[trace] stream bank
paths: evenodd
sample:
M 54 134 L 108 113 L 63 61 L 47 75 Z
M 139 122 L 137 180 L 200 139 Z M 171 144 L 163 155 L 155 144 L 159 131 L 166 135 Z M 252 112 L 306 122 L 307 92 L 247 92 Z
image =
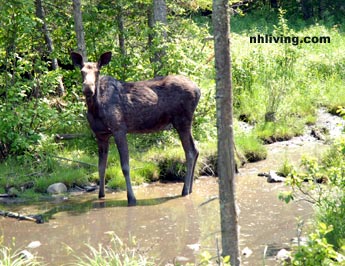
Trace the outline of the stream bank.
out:
M 211 200 L 218 196 L 218 186 L 217 179 L 212 177 L 200 177 L 195 183 L 193 195 L 180 198 L 182 183 L 163 183 L 157 182 L 149 185 L 134 187 L 139 206 L 128 208 L 126 204 L 126 192 L 107 194 L 105 201 L 99 201 L 95 192 L 65 199 L 59 202 L 43 202 L 26 205 L 10 205 L 12 211 L 22 213 L 41 213 L 48 217 L 48 222 L 39 224 L 0 217 L 0 229 L 3 234 L 4 244 L 10 246 L 14 238 L 17 248 L 24 248 L 35 240 L 42 244 L 31 251 L 36 254 L 48 265 L 65 265 L 75 260 L 68 247 L 72 248 L 78 256 L 89 251 L 85 243 L 95 247 L 100 243 L 107 246 L 110 240 L 109 233 L 117 234 L 124 242 L 130 243 L 133 238 L 148 255 L 159 258 L 158 264 L 163 265 L 176 262 L 196 262 L 201 252 L 206 251 L 215 256 L 217 252 L 216 241 L 220 242 L 219 211 L 219 204 L 217 200 Z M 293 238 L 297 236 L 298 221 L 312 218 L 313 210 L 311 205 L 303 201 L 286 204 L 278 199 L 278 193 L 287 189 L 283 183 L 267 183 L 263 177 L 257 175 L 261 172 L 277 171 L 285 160 L 297 165 L 303 155 L 320 156 L 328 147 L 326 140 L 319 140 L 311 134 L 312 129 L 306 129 L 306 135 L 286 141 L 274 143 L 266 146 L 268 150 L 267 160 L 245 165 L 236 177 L 238 203 L 240 210 L 239 220 L 240 228 L 240 250 L 251 250 L 252 254 L 248 257 L 243 256 L 242 261 L 243 265 L 278 265 L 275 256 L 280 249 L 290 247 Z M 330 117 L 332 121 L 319 125 L 334 125 L 336 118 Z M 336 128 L 340 127 L 336 121 Z

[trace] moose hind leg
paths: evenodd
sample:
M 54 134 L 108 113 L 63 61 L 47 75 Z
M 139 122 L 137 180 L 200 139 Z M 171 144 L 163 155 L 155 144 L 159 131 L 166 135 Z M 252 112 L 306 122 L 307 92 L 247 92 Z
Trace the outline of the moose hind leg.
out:
M 182 191 L 182 196 L 185 196 L 193 192 L 192 191 L 194 174 L 194 172 L 196 163 L 199 153 L 195 146 L 194 141 L 192 137 L 190 128 L 189 126 L 187 130 L 182 130 L 178 128 L 177 129 L 178 133 L 180 137 L 185 154 L 186 160 L 187 169 L 187 173 L 185 177 L 183 190 Z
M 126 134 L 121 132 L 118 132 L 114 134 L 115 142 L 117 146 L 120 157 L 121 166 L 123 174 L 125 178 L 127 191 L 128 206 L 135 206 L 136 204 L 136 199 L 132 189 L 130 177 L 129 156 L 128 145 L 127 141 Z

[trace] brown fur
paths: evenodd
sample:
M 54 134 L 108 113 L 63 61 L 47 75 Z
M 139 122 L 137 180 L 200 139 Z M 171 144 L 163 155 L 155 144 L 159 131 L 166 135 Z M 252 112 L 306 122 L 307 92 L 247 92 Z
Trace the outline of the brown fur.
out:
M 86 98 L 88 108 L 87 117 L 91 127 L 96 136 L 99 150 L 99 169 L 100 183 L 99 198 L 104 197 L 104 176 L 106 167 L 109 142 L 110 135 L 114 137 L 120 156 L 122 170 L 126 179 L 128 204 L 135 205 L 136 201 L 130 182 L 128 145 L 126 137 L 126 133 L 149 133 L 161 130 L 171 125 L 177 130 L 185 152 L 187 164 L 187 172 L 182 193 L 183 196 L 192 192 L 193 178 L 195 165 L 198 155 L 191 133 L 193 115 L 200 97 L 200 91 L 196 85 L 184 76 L 171 76 L 161 77 L 151 80 L 127 83 L 118 81 L 110 76 L 100 76 L 99 72 L 102 66 L 108 64 L 112 54 L 108 52 L 103 54 L 97 63 L 84 63 L 81 54 L 71 53 L 72 62 L 81 68 L 83 79 L 83 92 Z

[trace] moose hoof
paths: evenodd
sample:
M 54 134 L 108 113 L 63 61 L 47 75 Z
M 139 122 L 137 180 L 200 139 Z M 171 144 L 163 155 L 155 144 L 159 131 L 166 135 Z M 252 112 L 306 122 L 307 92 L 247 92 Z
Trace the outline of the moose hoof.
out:
M 185 187 L 184 187 L 182 191 L 182 195 L 183 197 L 188 195 L 192 192 L 190 190 Z
M 99 193 L 98 198 L 100 199 L 104 199 L 105 198 L 105 194 L 103 193 Z
M 135 199 L 131 198 L 133 199 L 128 199 L 128 204 L 129 208 L 131 206 L 136 206 L 136 199 L 134 198 Z

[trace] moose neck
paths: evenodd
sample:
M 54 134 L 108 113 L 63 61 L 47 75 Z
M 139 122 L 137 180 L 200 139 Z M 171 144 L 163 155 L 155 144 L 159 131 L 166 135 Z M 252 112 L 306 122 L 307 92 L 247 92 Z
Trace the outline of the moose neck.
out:
M 95 112 L 100 103 L 99 99 L 100 91 L 100 78 L 98 78 L 96 82 L 95 89 L 95 91 L 93 95 L 85 95 L 87 106 L 89 111 L 91 112 Z

